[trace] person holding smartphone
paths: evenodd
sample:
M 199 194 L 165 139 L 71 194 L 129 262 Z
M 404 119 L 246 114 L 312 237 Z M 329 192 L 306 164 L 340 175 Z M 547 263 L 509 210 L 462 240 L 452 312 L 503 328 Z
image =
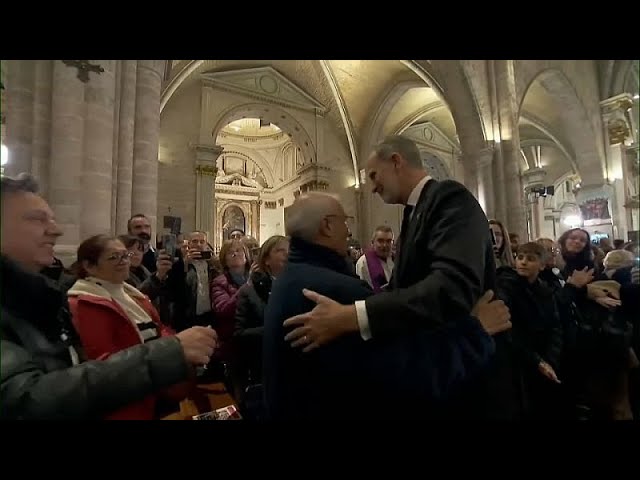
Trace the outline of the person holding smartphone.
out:
M 212 253 L 207 242 L 206 232 L 194 231 L 189 234 L 181 246 L 182 259 L 184 263 L 186 297 L 184 319 L 186 326 L 198 325 L 202 326 L 213 325 L 214 317 L 210 292 L 213 279 L 217 276 L 219 271 L 214 262 Z

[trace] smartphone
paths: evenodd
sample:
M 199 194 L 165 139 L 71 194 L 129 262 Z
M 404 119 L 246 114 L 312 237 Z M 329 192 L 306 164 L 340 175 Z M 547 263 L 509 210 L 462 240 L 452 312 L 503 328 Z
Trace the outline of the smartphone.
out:
M 212 253 L 210 250 L 200 251 L 201 255 L 201 259 L 207 260 L 211 259 L 212 255 Z
M 162 237 L 162 247 L 166 254 L 173 258 L 176 256 L 177 243 L 177 239 L 176 235 L 172 234 L 163 234 Z
M 497 247 L 497 243 L 495 235 L 495 233 L 491 227 L 490 230 L 490 231 L 492 242 L 493 247 L 495 248 Z

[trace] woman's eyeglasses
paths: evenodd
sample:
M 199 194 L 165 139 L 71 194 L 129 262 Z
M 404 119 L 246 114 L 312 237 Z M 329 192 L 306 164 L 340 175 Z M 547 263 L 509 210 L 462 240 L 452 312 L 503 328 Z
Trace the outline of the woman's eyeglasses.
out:
M 134 252 L 126 251 L 128 252 L 118 253 L 114 253 L 112 254 L 108 257 L 106 259 L 108 262 L 118 264 L 122 262 L 128 262 L 135 254 Z

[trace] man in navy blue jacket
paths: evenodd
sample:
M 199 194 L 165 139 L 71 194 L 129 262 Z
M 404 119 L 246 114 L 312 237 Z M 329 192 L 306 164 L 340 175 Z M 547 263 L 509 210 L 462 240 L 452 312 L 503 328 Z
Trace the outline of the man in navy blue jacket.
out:
M 443 325 L 440 329 L 416 331 L 413 335 L 400 335 L 366 341 L 356 335 L 347 335 L 307 353 L 285 342 L 286 329 L 282 325 L 286 319 L 311 310 L 316 304 L 303 295 L 303 289 L 310 289 L 344 304 L 367 298 L 373 294 L 369 286 L 350 273 L 345 260 L 348 232 L 347 217 L 341 204 L 332 196 L 324 194 L 309 194 L 298 199 L 289 210 L 286 227 L 291 240 L 288 266 L 274 283 L 265 314 L 264 349 L 264 384 L 266 405 L 269 418 L 273 419 L 376 418 L 386 409 L 398 409 L 399 416 L 424 417 L 444 414 L 443 402 L 464 386 L 466 380 L 482 369 L 494 351 L 493 341 L 479 320 L 471 316 Z M 491 327 L 508 321 L 508 311 L 501 302 L 489 303 L 487 295 L 475 313 Z M 292 345 L 305 344 L 304 338 Z

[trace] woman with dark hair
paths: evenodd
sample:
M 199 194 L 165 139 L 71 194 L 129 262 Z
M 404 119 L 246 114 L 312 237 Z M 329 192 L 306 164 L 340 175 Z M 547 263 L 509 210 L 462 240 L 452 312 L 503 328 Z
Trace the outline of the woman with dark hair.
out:
M 573 228 L 565 232 L 559 237 L 558 242 L 563 260 L 565 264 L 562 272 L 564 277 L 568 278 L 577 270 L 583 270 L 587 271 L 595 268 L 594 257 L 591 245 L 590 234 L 585 230 L 581 228 Z
M 243 242 L 234 240 L 224 242 L 218 256 L 223 273 L 217 276 L 212 282 L 211 291 L 212 308 L 215 313 L 215 327 L 220 339 L 220 346 L 217 358 L 223 360 L 228 360 L 231 350 L 230 342 L 233 335 L 239 288 L 247 282 L 251 265 L 250 256 Z
M 513 253 L 511 248 L 510 237 L 506 229 L 500 221 L 493 219 L 489 220 L 490 229 L 491 229 L 494 241 L 494 255 L 496 264 L 496 268 L 505 267 L 513 267 L 515 266 Z
M 164 336 L 169 336 L 175 333 L 162 324 L 157 312 L 148 297 L 126 282 L 130 274 L 130 259 L 134 256 L 119 239 L 104 235 L 96 235 L 82 242 L 78 249 L 76 266 L 78 279 L 67 293 L 74 325 L 81 339 L 84 350 L 89 359 L 103 360 L 120 351 L 136 345 L 149 342 Z M 150 395 L 143 400 L 113 412 L 107 419 L 156 419 L 156 406 L 161 395 Z M 187 392 L 178 386 L 173 392 L 175 400 L 184 398 Z
M 287 237 L 276 235 L 266 240 L 260 250 L 250 276 L 250 281 L 239 289 L 235 317 L 234 342 L 234 389 L 237 402 L 242 403 L 244 391 L 248 385 L 261 383 L 262 367 L 262 343 L 264 324 L 264 311 L 270 294 L 273 281 L 285 267 L 288 255 L 289 241 Z

